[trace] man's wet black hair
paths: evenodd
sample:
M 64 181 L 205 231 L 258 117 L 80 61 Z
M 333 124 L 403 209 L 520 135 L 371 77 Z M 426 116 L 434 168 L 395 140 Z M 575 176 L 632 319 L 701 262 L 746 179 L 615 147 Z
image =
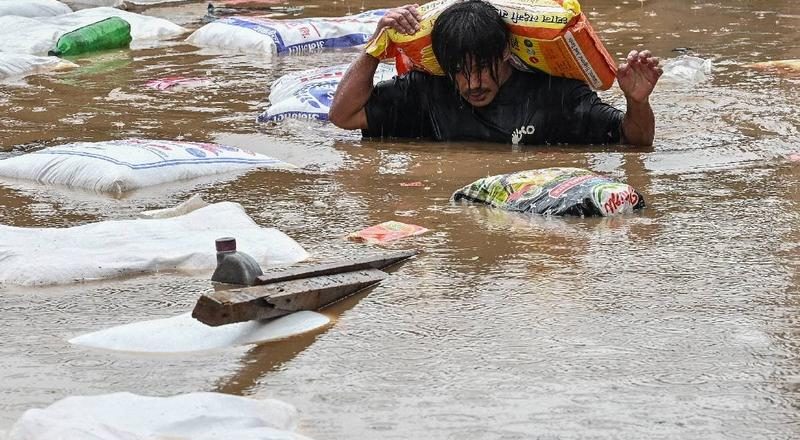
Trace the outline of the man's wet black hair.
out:
M 462 71 L 469 81 L 471 63 L 479 69 L 489 68 L 492 79 L 498 82 L 497 66 L 502 59 L 509 41 L 509 30 L 495 8 L 484 0 L 467 0 L 453 5 L 442 12 L 436 20 L 432 32 L 432 44 L 434 55 L 445 73 L 452 79 Z

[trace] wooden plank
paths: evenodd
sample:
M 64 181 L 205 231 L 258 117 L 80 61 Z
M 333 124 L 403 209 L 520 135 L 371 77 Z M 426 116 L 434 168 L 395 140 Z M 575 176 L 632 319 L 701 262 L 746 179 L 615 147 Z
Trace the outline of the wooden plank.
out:
M 356 259 L 325 263 L 309 266 L 292 268 L 278 272 L 274 272 L 257 277 L 254 285 L 261 285 L 297 279 L 355 271 L 369 269 L 383 269 L 407 259 L 417 254 L 415 250 L 403 251 L 387 252 L 371 256 Z
M 375 268 L 357 271 L 276 282 L 270 284 L 219 291 L 203 295 L 198 300 L 192 314 L 194 318 L 210 326 L 216 326 L 245 321 L 276 318 L 301 310 L 316 310 L 377 283 L 389 275 Z

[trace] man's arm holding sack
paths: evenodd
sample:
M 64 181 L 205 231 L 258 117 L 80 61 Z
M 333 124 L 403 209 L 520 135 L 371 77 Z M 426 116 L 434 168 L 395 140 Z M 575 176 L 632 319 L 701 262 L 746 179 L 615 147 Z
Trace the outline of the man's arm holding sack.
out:
M 630 52 L 626 60 L 617 69 L 617 81 L 627 101 L 627 108 L 620 127 L 623 142 L 635 145 L 650 146 L 653 142 L 655 131 L 655 118 L 648 99 L 663 71 L 658 66 L 659 60 L 646 50 L 640 52 L 635 50 Z M 367 129 L 369 125 L 365 108 L 373 92 L 373 77 L 380 61 L 370 54 L 362 53 L 353 63 L 343 77 L 336 91 L 329 115 L 330 121 L 340 128 L 349 129 Z M 386 28 L 390 28 L 402 34 L 413 35 L 420 29 L 421 14 L 417 9 L 418 5 L 407 5 L 387 11 L 378 23 L 373 40 Z
M 364 129 L 368 127 L 365 107 L 373 89 L 373 78 L 380 60 L 366 53 L 362 53 L 353 63 L 344 75 L 336 91 L 329 113 L 329 120 L 336 126 L 346 129 Z M 419 28 L 419 22 L 422 18 L 417 9 L 417 5 L 406 5 L 401 7 L 392 9 L 386 12 L 377 25 L 374 38 L 385 28 L 389 27 L 399 32 L 410 35 L 415 33 Z

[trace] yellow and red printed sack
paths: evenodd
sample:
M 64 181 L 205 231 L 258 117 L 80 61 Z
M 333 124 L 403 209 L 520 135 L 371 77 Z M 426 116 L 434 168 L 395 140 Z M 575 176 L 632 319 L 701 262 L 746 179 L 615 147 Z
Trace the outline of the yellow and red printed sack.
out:
M 511 52 L 526 65 L 552 75 L 582 80 L 595 89 L 609 89 L 616 78 L 616 68 L 613 60 L 585 17 L 577 0 L 489 0 L 507 24 L 511 34 L 509 44 Z M 431 33 L 436 19 L 443 10 L 462 0 L 437 0 L 420 6 L 418 10 L 423 16 L 419 32 L 409 36 L 387 28 L 368 44 L 366 51 L 377 58 L 384 59 L 396 58 L 410 64 L 410 68 L 438 75 L 444 74 L 433 53 L 431 39 Z

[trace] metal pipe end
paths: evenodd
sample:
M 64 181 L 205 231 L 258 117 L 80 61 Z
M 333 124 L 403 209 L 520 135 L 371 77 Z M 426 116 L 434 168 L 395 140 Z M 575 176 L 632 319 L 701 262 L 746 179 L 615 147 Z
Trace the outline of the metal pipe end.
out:
M 215 246 L 217 252 L 232 252 L 236 251 L 236 242 L 235 238 L 231 237 L 223 237 L 215 240 Z

